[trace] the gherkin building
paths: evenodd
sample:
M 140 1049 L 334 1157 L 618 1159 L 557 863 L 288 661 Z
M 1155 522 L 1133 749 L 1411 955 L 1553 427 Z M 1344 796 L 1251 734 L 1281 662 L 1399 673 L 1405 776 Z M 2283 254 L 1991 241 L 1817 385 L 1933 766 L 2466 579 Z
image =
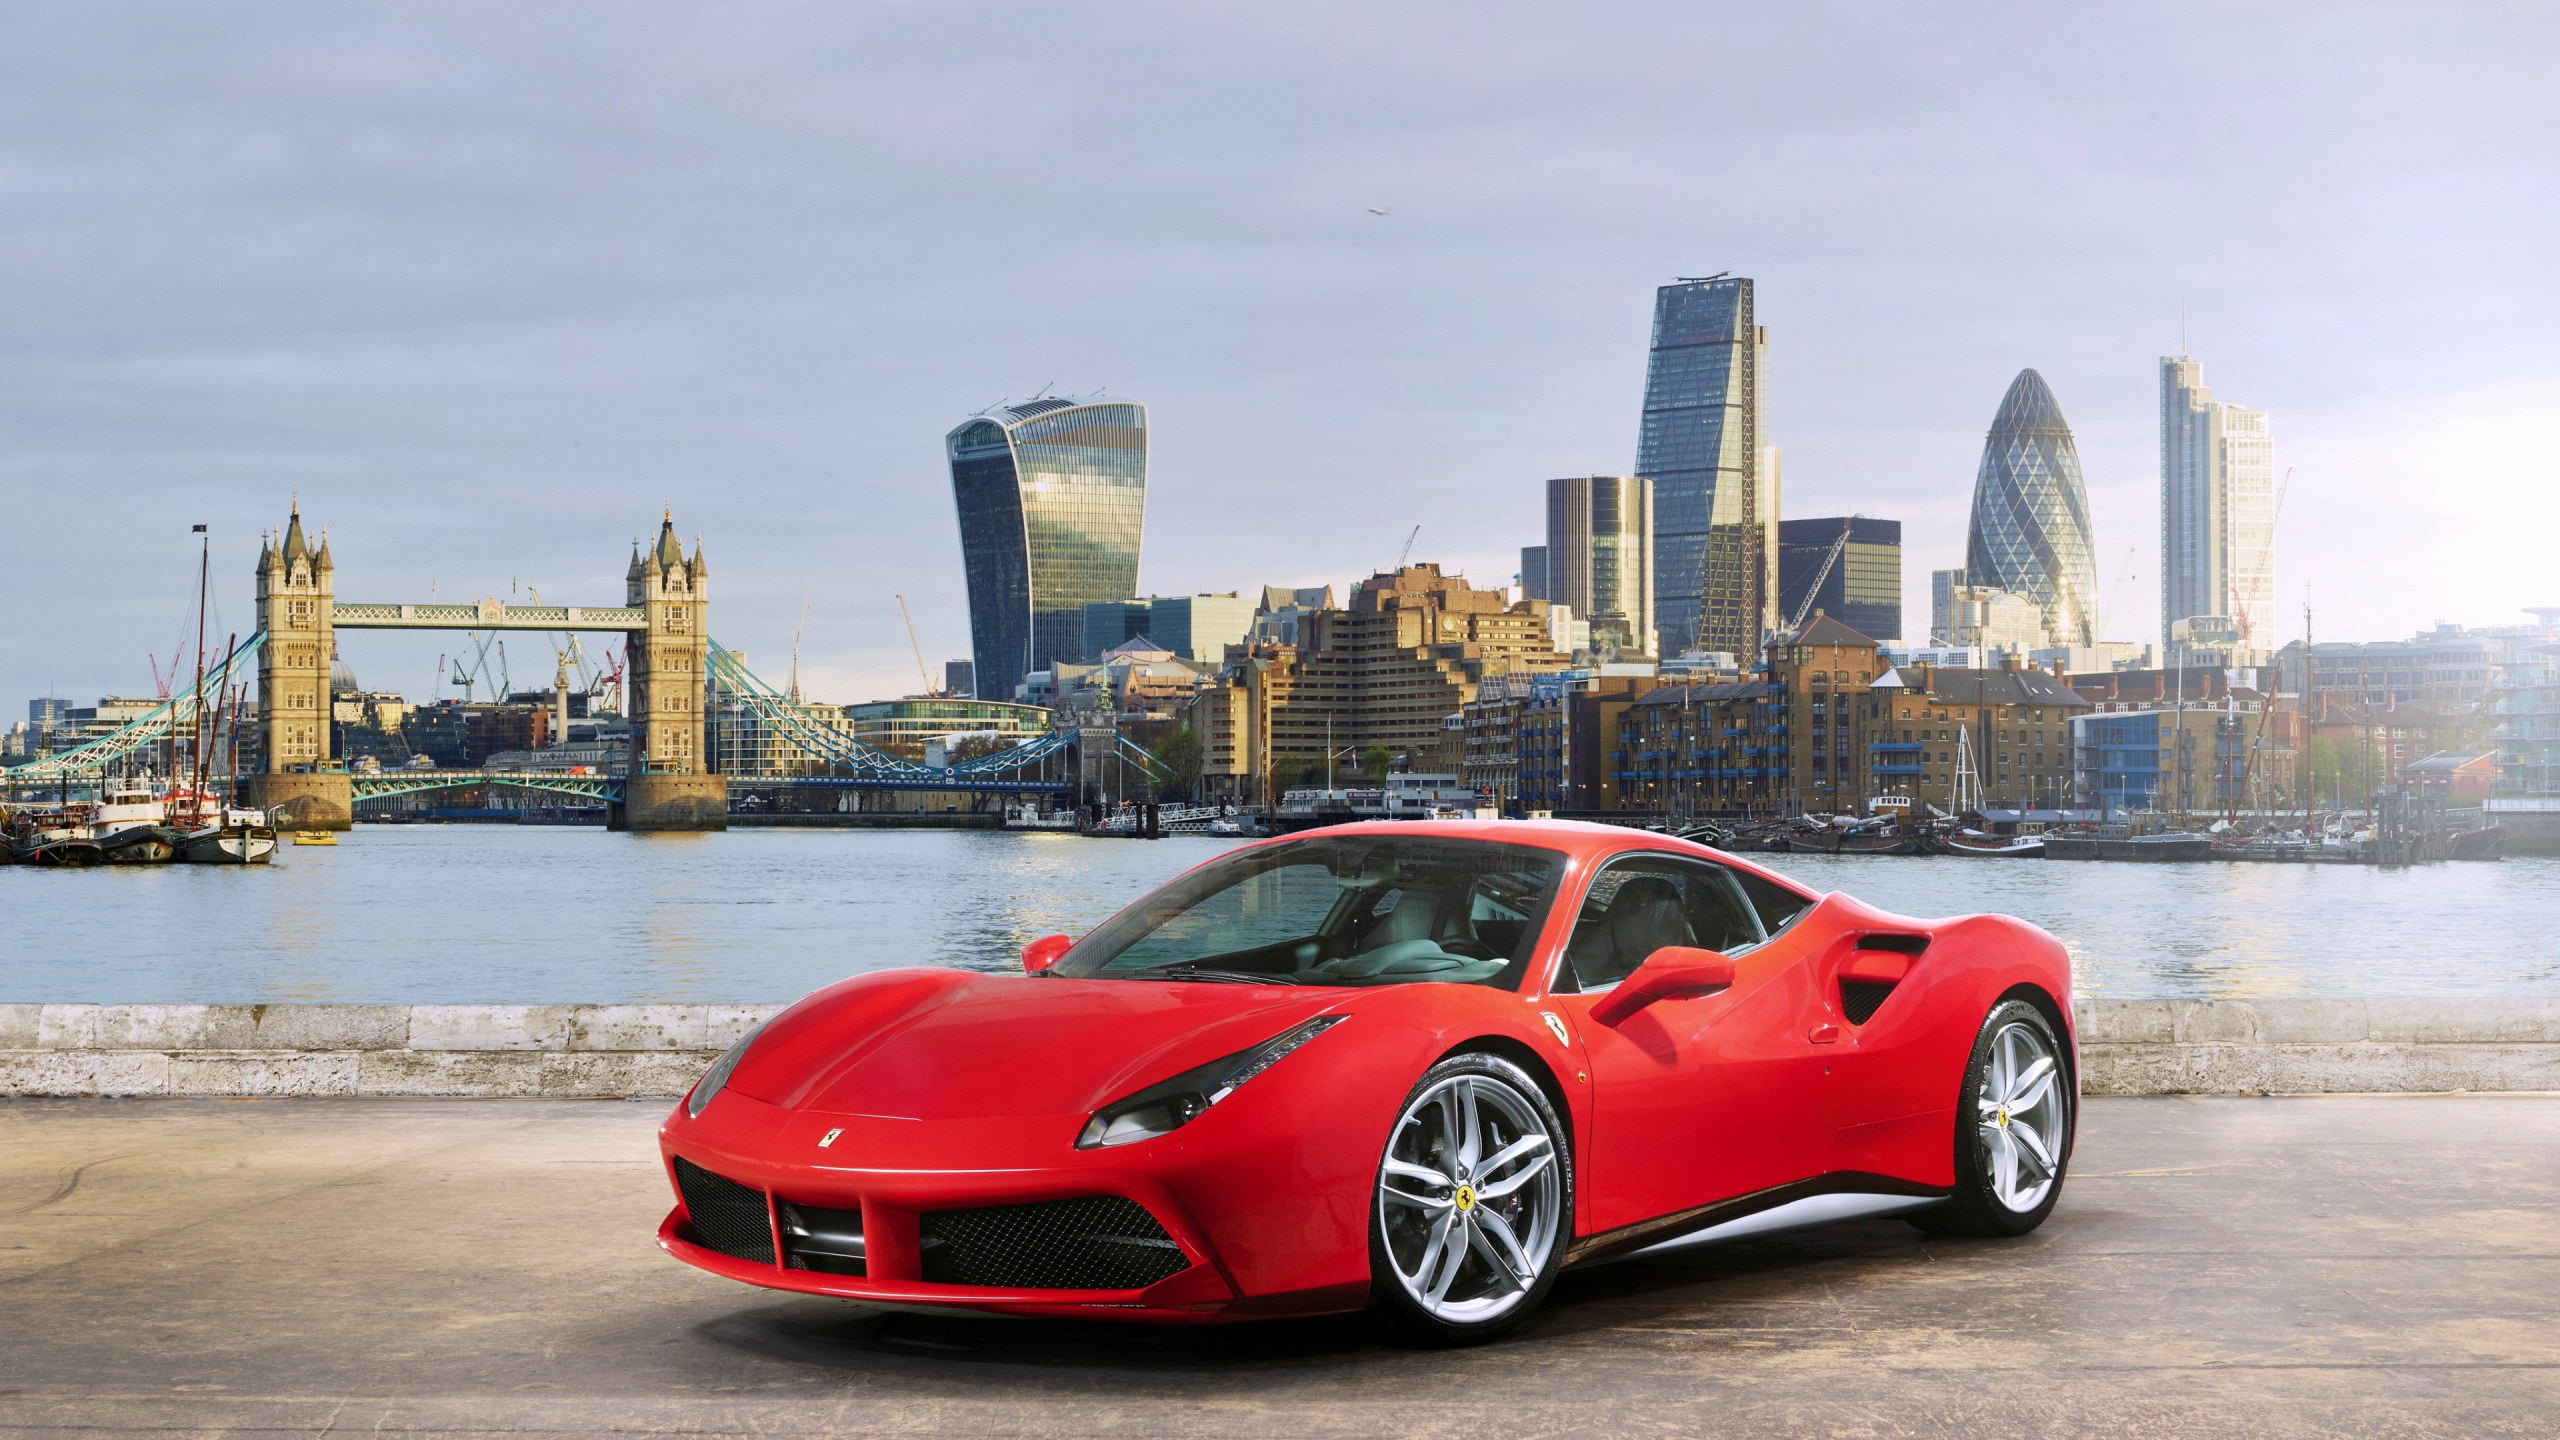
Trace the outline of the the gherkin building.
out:
M 2022 370 L 2008 390 L 1988 435 L 1976 482 L 1968 541 L 1966 583 L 1999 587 L 2031 598 L 2040 608 L 2053 644 L 2083 646 L 2095 644 L 2092 604 L 2095 591 L 2094 550 L 2087 498 L 2074 438 L 2049 388 L 2035 369 Z

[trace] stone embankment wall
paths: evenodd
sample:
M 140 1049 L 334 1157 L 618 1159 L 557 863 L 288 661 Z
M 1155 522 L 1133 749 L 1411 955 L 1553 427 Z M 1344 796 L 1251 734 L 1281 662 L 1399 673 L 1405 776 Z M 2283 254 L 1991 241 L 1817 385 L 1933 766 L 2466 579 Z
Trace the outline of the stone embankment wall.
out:
M 675 1096 L 682 1093 L 717 1054 L 780 1006 L 346 1006 L 40 1005 L 0 1005 L 0 1095 L 551 1097 Z M 2238 1001 L 2092 1001 L 2079 1005 L 2085 1092 L 2106 1095 L 2302 1093 L 2560 1092 L 2560 1000 L 2277 1000 Z

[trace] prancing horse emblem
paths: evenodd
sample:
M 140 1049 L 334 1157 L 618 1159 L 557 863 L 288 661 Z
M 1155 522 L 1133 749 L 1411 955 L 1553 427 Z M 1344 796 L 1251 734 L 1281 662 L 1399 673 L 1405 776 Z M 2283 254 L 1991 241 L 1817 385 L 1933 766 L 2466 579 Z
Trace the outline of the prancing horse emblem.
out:
M 817 1143 L 819 1148 L 829 1148 L 843 1134 L 843 1129 L 841 1127 L 828 1131 Z
M 1570 1048 L 1571 1042 L 1570 1036 L 1564 1021 L 1555 1012 L 1542 1012 L 1542 1017 L 1548 1027 L 1555 1035 L 1560 1045 Z

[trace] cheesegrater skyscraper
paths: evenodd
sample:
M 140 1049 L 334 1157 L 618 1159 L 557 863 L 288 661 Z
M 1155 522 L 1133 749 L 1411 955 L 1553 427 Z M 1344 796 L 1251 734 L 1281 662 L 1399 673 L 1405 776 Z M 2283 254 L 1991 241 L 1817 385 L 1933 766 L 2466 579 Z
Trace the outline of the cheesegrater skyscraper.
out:
M 1683 280 L 1658 288 L 1635 474 L 1653 482 L 1655 619 L 1665 656 L 1699 648 L 1755 656 L 1773 599 L 1777 500 L 1775 476 L 1768 475 L 1763 380 L 1767 333 L 1755 323 L 1751 279 L 1720 276 Z

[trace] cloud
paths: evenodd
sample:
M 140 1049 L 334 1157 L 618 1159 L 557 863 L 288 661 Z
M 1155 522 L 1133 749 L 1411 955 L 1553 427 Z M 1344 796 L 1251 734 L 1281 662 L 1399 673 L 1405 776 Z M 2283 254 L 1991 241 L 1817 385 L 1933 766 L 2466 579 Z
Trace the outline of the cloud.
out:
M 1652 287 L 1673 274 L 1729 269 L 1757 278 L 1789 511 L 1902 517 L 1916 639 L 1930 567 L 1956 563 L 1983 430 L 2016 369 L 2040 368 L 2076 426 L 2098 509 L 2102 585 L 2127 546 L 2143 550 L 2119 610 L 2155 610 L 2156 356 L 2175 348 L 2179 310 L 2220 394 L 2274 412 L 2280 463 L 2301 466 L 2281 561 L 2287 602 L 2312 578 L 2326 636 L 2387 637 L 2441 616 L 2484 624 L 2550 598 L 2491 517 L 2548 488 L 2529 437 L 2553 383 L 2551 19 L 2530 10 L 1587 7 L 876 5 L 463 5 L 376 12 L 253 3 L 22 9 L 0 18 L 0 471 L 18 536 L 12 580 L 42 620 L 0 635 L 0 691 L 130 692 L 191 618 L 191 522 L 213 523 L 227 619 L 244 619 L 255 538 L 295 492 L 332 535 L 348 599 L 497 593 L 526 582 L 563 601 L 617 600 L 627 543 L 668 505 L 709 543 L 722 641 L 779 660 L 812 591 L 802 668 L 849 702 L 913 688 L 894 593 L 910 597 L 930 663 L 967 652 L 966 607 L 939 435 L 972 409 L 1049 384 L 1148 401 L 1156 447 L 1143 587 L 1172 593 L 1352 579 L 1424 527 L 1416 555 L 1502 578 L 1540 532 L 1540 481 L 1631 465 Z M 360 674 L 431 676 L 444 640 L 366 636 Z

